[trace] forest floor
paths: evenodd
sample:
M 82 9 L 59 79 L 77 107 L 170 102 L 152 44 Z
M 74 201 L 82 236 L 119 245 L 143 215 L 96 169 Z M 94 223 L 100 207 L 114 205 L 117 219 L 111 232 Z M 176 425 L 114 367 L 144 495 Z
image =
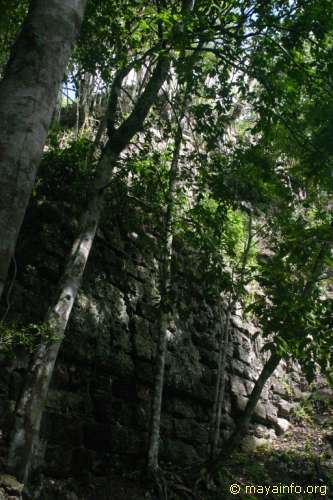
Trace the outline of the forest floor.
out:
M 262 498 L 274 500 L 279 499 L 293 500 L 333 498 L 333 416 L 332 393 L 312 396 L 295 407 L 288 432 L 263 447 L 259 447 L 255 452 L 236 452 L 231 460 L 222 467 L 216 482 L 208 485 L 204 483 L 196 487 L 197 479 L 192 472 L 169 466 L 153 489 L 144 481 L 140 472 L 134 470 L 114 469 L 108 478 L 100 478 L 100 483 L 93 480 L 93 484 L 79 485 L 75 484 L 75 493 L 68 494 L 70 483 L 62 486 L 64 494 L 54 495 L 54 487 L 41 500 L 65 499 L 72 500 L 211 500 L 249 499 L 253 500 Z

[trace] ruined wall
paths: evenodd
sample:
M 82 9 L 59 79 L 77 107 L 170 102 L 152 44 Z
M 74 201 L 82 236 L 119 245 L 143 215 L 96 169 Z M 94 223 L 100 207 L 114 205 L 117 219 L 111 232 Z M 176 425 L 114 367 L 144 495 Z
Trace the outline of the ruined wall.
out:
M 156 336 L 155 323 L 157 302 L 158 237 L 144 226 L 144 217 L 133 217 L 128 205 L 102 224 L 72 316 L 56 369 L 43 422 L 40 461 L 50 476 L 59 477 L 106 474 L 110 463 L 124 460 L 135 463 L 143 459 L 148 440 L 150 398 L 153 381 L 153 361 Z M 161 459 L 185 465 L 205 457 L 217 373 L 219 324 L 216 304 L 205 292 L 205 273 L 196 266 L 195 255 L 183 248 L 178 249 L 174 289 L 175 305 L 169 331 L 161 438 Z M 45 203 L 34 207 L 27 218 L 18 249 L 18 275 L 10 311 L 12 318 L 38 319 L 42 318 L 62 267 L 75 226 L 67 223 L 66 210 L 63 211 L 63 225 L 55 225 L 51 205 Z M 253 325 L 235 314 L 232 318 L 232 332 L 228 355 L 227 391 L 222 423 L 224 437 L 233 429 L 235 420 L 245 404 L 266 356 L 260 352 L 262 343 Z M 302 381 L 295 372 L 288 373 L 284 364 L 266 388 L 255 413 L 255 422 L 251 429 L 252 437 L 245 442 L 250 447 L 285 431 L 288 425 L 290 385 L 295 385 L 296 399 Z M 27 368 L 27 357 L 21 349 L 14 360 L 0 354 L 1 371 L 0 390 L 0 429 L 6 429 Z

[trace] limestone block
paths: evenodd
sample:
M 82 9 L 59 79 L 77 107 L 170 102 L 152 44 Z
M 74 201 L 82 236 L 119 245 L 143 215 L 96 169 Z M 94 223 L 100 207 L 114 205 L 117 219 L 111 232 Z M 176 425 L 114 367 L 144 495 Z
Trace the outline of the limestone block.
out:
M 293 392 L 293 400 L 297 401 L 301 401 L 303 398 L 303 393 L 297 386 L 293 386 L 292 390 Z
M 266 427 L 262 425 L 257 425 L 255 429 L 255 436 L 261 438 L 266 438 L 267 436 L 268 431 L 267 427 Z
M 232 430 L 226 429 L 228 430 L 223 430 L 221 433 L 222 441 L 227 441 L 231 435 L 232 434 Z
M 132 277 L 129 277 L 127 283 L 128 286 L 127 297 L 132 306 L 134 307 L 143 296 L 144 292 L 144 284 L 141 282 Z
M 117 351 L 122 351 L 128 354 L 132 353 L 132 346 L 129 331 L 118 324 L 112 324 L 111 326 L 112 328 L 110 333 L 111 337 L 112 347 L 112 352 Z M 109 343 L 110 345 L 110 338 Z
M 235 358 L 234 357 L 231 361 L 232 371 L 241 377 L 254 381 L 255 381 L 256 377 L 256 376 L 251 367 L 246 363 L 242 361 Z
M 191 445 L 182 441 L 177 440 L 166 439 L 161 441 L 160 453 L 163 458 L 169 461 L 177 463 L 190 464 L 196 462 L 198 462 L 200 458 L 197 453 L 194 447 Z
M 113 354 L 110 357 L 110 366 L 112 373 L 118 377 L 127 377 L 133 375 L 134 371 L 134 364 L 133 360 L 131 356 L 121 351 L 111 353 Z
M 251 351 L 251 349 L 250 345 L 244 344 L 240 344 L 235 346 L 236 347 L 235 352 L 235 356 L 243 362 L 249 365 L 253 362 L 255 358 L 254 355 L 253 351 Z
M 211 330 L 211 328 L 209 328 L 209 332 L 201 332 L 194 330 L 193 328 L 191 337 L 193 343 L 200 348 L 200 347 L 213 351 L 217 352 L 218 350 L 218 342 L 215 335 L 214 334 Z
M 166 411 L 167 411 L 173 414 L 174 416 L 178 417 L 187 418 L 185 419 L 193 418 L 197 415 L 196 414 L 193 407 L 187 402 L 180 399 L 175 399 L 165 406 L 167 406 Z
M 236 327 L 239 331 L 241 331 L 243 330 L 243 326 L 244 324 L 242 320 L 239 316 L 231 316 L 231 321 L 232 325 Z
M 234 375 L 233 374 L 230 378 L 231 386 L 231 392 L 236 396 L 247 396 L 248 394 L 244 381 L 239 377 Z
M 263 401 L 267 402 L 267 399 L 268 401 L 270 395 L 269 386 L 267 385 L 265 385 L 262 391 L 260 398 Z M 258 377 L 255 377 L 255 381 L 256 379 Z
M 136 354 L 139 358 L 150 360 L 153 358 L 155 351 L 155 345 L 152 339 L 150 332 L 150 323 L 142 317 L 134 315 L 133 318 L 133 323 L 135 327 L 134 344 L 135 344 Z
M 191 443 L 189 444 L 196 443 L 203 444 L 208 442 L 208 430 L 206 426 L 200 425 L 194 420 L 190 421 L 182 419 L 174 419 L 174 431 L 176 438 L 186 442 Z
M 275 439 L 276 437 L 276 433 L 274 429 L 270 428 L 269 430 L 268 428 L 268 433 L 267 438 L 271 441 Z
M 232 411 L 232 406 L 231 399 L 229 395 L 230 394 L 226 394 L 224 400 L 223 408 L 225 412 L 231 415 Z
M 203 366 L 201 379 L 203 384 L 210 386 L 215 386 L 217 377 L 217 369 L 213 369 L 206 366 Z M 228 378 L 228 374 L 225 375 L 226 384 L 227 384 Z
M 227 413 L 223 413 L 221 419 L 221 425 L 222 429 L 226 429 L 226 428 L 230 429 L 234 429 L 235 425 L 235 423 L 232 417 Z
M 276 431 L 277 435 L 281 435 L 285 433 L 290 428 L 290 424 L 287 420 L 282 418 L 278 418 L 275 424 Z
M 24 485 L 22 483 L 18 482 L 16 478 L 13 476 L 6 474 L 1 474 L 0 477 L 0 487 L 2 488 L 8 493 L 12 495 L 20 495 L 23 490 Z
M 197 384 L 193 389 L 193 393 L 198 399 L 204 403 L 209 403 L 209 404 L 213 403 L 215 395 L 215 387 L 203 386 L 203 384 L 197 383 Z
M 260 425 L 262 424 L 256 426 L 254 432 L 256 437 L 267 439 L 267 440 L 272 441 L 276 436 L 274 429 L 268 428 L 264 425 Z
M 260 421 L 265 421 L 267 420 L 267 416 L 266 409 L 265 405 L 260 402 L 258 402 L 255 409 L 253 414 L 254 418 Z
M 244 380 L 245 385 L 246 389 L 248 395 L 250 395 L 252 391 L 254 386 L 254 382 L 248 380 Z
M 271 389 L 275 394 L 286 397 L 287 395 L 287 390 L 285 386 L 279 382 L 275 380 L 271 385 Z
M 47 409 L 52 412 L 66 413 L 71 412 L 78 413 L 85 410 L 83 395 L 77 392 L 63 391 L 51 389 L 48 394 L 47 405 Z
M 266 403 L 266 416 L 267 422 L 274 425 L 276 422 L 278 417 L 277 416 L 277 409 L 270 403 Z
M 258 328 L 256 326 L 249 322 L 243 322 L 243 327 L 245 331 L 250 335 L 248 336 L 252 336 L 258 333 Z
M 200 353 L 200 361 L 207 366 L 214 369 L 218 368 L 218 354 L 212 350 L 206 349 L 202 347 L 201 347 L 199 351 Z
M 278 416 L 281 417 L 288 417 L 290 414 L 292 410 L 294 405 L 283 399 L 280 399 L 277 405 L 278 409 Z
M 235 400 L 236 404 L 236 408 L 238 412 L 242 412 L 244 411 L 246 406 L 248 402 L 248 398 L 241 395 L 237 395 Z
M 268 439 L 260 438 L 250 435 L 251 436 L 247 436 L 243 439 L 241 447 L 243 451 L 247 453 L 251 453 L 255 451 L 258 447 L 262 446 L 269 445 L 270 441 Z

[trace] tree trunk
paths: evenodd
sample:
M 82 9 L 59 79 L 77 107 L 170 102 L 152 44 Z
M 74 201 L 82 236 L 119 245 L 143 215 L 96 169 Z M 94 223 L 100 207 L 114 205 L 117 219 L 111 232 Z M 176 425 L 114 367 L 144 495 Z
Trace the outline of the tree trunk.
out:
M 248 429 L 251 419 L 264 387 L 267 381 L 273 373 L 279 364 L 282 358 L 279 354 L 272 352 L 269 359 L 265 364 L 254 386 L 243 414 L 238 422 L 235 430 L 225 444 L 222 450 L 216 459 L 212 461 L 208 464 L 208 471 L 209 475 L 213 475 L 218 469 L 226 458 L 237 448 Z M 324 264 L 325 257 L 330 251 L 332 243 L 332 238 L 322 243 L 318 253 L 314 260 L 310 275 L 300 295 L 305 299 L 309 297 L 315 285 L 320 277 Z M 333 229 L 333 222 L 331 226 Z
M 229 342 L 230 322 L 231 313 L 239 297 L 236 294 L 233 299 L 229 296 L 227 309 L 225 326 L 224 326 L 219 348 L 219 360 L 215 394 L 211 427 L 209 453 L 211 459 L 214 459 L 216 455 L 219 443 L 222 412 L 225 392 L 225 378 L 227 355 L 227 350 Z M 242 287 L 244 282 L 244 277 L 253 239 L 252 228 L 252 216 L 250 211 L 248 217 L 248 236 L 244 246 L 242 257 L 241 267 L 239 277 L 239 283 Z M 219 302 L 219 309 L 220 323 L 222 328 L 222 316 L 221 305 Z
M 48 130 L 56 102 L 59 89 L 71 51 L 73 43 L 78 34 L 87 0 L 33 0 L 23 27 L 13 48 L 0 85 L 0 176 L 1 180 L 0 195 L 0 299 L 3 291 L 10 263 L 13 256 L 17 238 L 33 186 L 38 166 L 46 139 Z
M 50 341 L 40 346 L 35 354 L 30 372 L 16 409 L 15 422 L 11 438 L 8 464 L 10 469 L 20 481 L 26 482 L 29 474 L 35 449 L 38 443 L 40 425 L 55 364 L 69 318 L 83 275 L 97 229 L 103 205 L 105 189 L 109 181 L 113 166 L 122 151 L 141 127 L 166 77 L 169 67 L 169 60 L 161 56 L 151 78 L 131 114 L 119 128 L 114 131 L 103 151 L 97 170 L 93 191 L 86 210 L 81 217 L 79 235 L 74 243 L 63 275 L 60 281 L 56 300 L 54 304 L 49 310 L 46 319 Z
M 172 229 L 174 210 L 174 200 L 179 168 L 179 158 L 183 135 L 182 123 L 179 123 L 177 130 L 172 161 L 170 171 L 170 176 L 168 193 L 167 210 L 165 224 L 164 247 L 164 251 L 162 256 L 160 304 L 158 326 L 159 335 L 155 363 L 156 367 L 155 378 L 155 382 L 152 405 L 152 409 L 150 433 L 150 440 L 148 454 L 148 461 L 147 466 L 149 471 L 153 473 L 158 469 L 158 460 L 162 398 L 164 382 L 165 361 L 167 348 L 167 330 L 171 308 L 170 292 L 171 284 L 171 267 L 173 248 L 173 233 Z
M 208 469 L 210 474 L 214 474 L 226 457 L 228 457 L 237 447 L 246 433 L 254 411 L 259 400 L 263 389 L 267 381 L 273 373 L 281 360 L 281 356 L 274 353 L 272 353 L 263 368 L 258 379 L 257 380 L 251 394 L 245 409 L 239 421 L 235 430 L 224 445 L 222 450 L 216 459 L 211 462 Z
M 60 284 L 56 302 L 49 310 L 45 319 L 50 341 L 39 346 L 36 352 L 26 380 L 24 389 L 17 405 L 13 433 L 11 437 L 8 464 L 10 469 L 22 483 L 27 481 L 35 450 L 38 443 L 40 425 L 46 401 L 48 390 L 59 349 L 64 338 L 64 334 L 76 295 L 78 291 L 85 266 L 92 246 L 98 223 L 102 199 L 96 195 L 91 200 L 88 209 L 81 222 L 81 231 L 79 236 L 75 241 Z M 109 158 L 105 155 L 101 163 L 106 162 Z
M 148 472 L 154 475 L 158 469 L 158 458 L 160 438 L 160 426 L 161 418 L 162 398 L 164 382 L 165 362 L 167 350 L 167 329 L 169 321 L 169 316 L 172 309 L 172 301 L 170 296 L 171 282 L 171 266 L 173 250 L 173 223 L 175 207 L 175 197 L 177 182 L 179 175 L 179 161 L 181 148 L 183 140 L 184 126 L 184 122 L 192 87 L 192 77 L 187 82 L 184 92 L 182 102 L 179 113 L 169 177 L 168 197 L 166 201 L 167 207 L 165 221 L 163 244 L 163 251 L 161 269 L 160 302 L 158 324 L 158 331 L 159 333 L 155 363 L 155 375 L 150 428 L 149 445 L 147 459 L 147 468 Z M 192 69 L 202 42 L 200 41 L 198 46 L 191 56 L 190 61 L 190 66 Z
M 225 391 L 225 376 L 227 360 L 227 351 L 229 343 L 230 317 L 231 310 L 229 304 L 226 317 L 225 325 L 223 327 L 223 321 L 221 308 L 221 304 L 219 304 L 220 314 L 220 322 L 222 330 L 221 339 L 219 349 L 219 358 L 217 378 L 212 420 L 211 426 L 210 447 L 209 454 L 212 459 L 216 456 L 220 438 L 220 432 L 222 413 Z

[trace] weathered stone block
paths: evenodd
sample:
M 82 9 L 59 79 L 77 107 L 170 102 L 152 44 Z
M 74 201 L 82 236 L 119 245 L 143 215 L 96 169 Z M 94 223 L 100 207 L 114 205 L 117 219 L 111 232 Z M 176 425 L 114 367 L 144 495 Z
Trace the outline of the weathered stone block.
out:
M 267 416 L 266 409 L 265 405 L 260 402 L 258 402 L 254 411 L 254 418 L 260 421 L 265 421 L 267 420 Z
M 191 464 L 199 461 L 199 457 L 194 447 L 189 444 L 179 440 L 174 440 L 166 439 L 161 442 L 161 448 L 160 453 L 163 458 L 168 461 L 176 463 Z
M 245 398 L 248 394 L 248 392 L 245 385 L 245 381 L 239 377 L 235 375 L 231 375 L 230 378 L 231 388 L 231 392 L 236 396 L 245 396 Z
M 199 349 L 200 357 L 200 361 L 205 365 L 209 367 L 209 368 L 216 369 L 218 368 L 218 359 L 219 357 L 217 353 L 212 350 L 210 350 L 206 349 L 202 347 Z
M 278 416 L 281 417 L 288 417 L 290 414 L 294 406 L 293 404 L 281 398 L 277 405 L 278 409 Z
M 256 375 L 250 366 L 242 361 L 235 358 L 231 360 L 231 365 L 233 373 L 237 374 L 241 377 L 249 380 L 254 381 L 256 380 Z
M 290 427 L 290 423 L 285 419 L 281 418 L 277 418 L 277 422 L 276 420 L 275 425 L 276 432 L 278 436 L 284 434 Z
M 244 411 L 248 402 L 248 398 L 241 395 L 237 395 L 235 399 L 235 407 L 237 413 L 242 412 Z
M 223 413 L 221 417 L 221 427 L 224 429 L 228 428 L 229 429 L 234 429 L 235 425 L 235 422 L 233 418 L 227 413 Z
M 205 426 L 197 424 L 195 420 L 190 421 L 182 419 L 173 419 L 175 438 L 187 442 L 191 444 L 196 443 L 203 444 L 208 442 L 208 430 Z
M 135 333 L 133 337 L 135 349 L 135 354 L 140 358 L 150 360 L 154 358 L 155 352 L 155 344 L 152 339 L 150 331 L 150 323 L 142 317 L 137 316 L 133 316 L 132 320 L 135 328 Z
M 241 447 L 243 451 L 247 453 L 251 453 L 255 451 L 258 447 L 265 446 L 269 445 L 270 441 L 268 439 L 260 438 L 250 435 L 251 436 L 247 436 L 243 439 Z
M 287 391 L 286 386 L 276 380 L 274 380 L 274 381 L 271 385 L 271 391 L 280 396 L 282 396 L 286 397 L 287 395 Z
M 176 417 L 180 417 L 188 419 L 195 418 L 196 414 L 193 407 L 187 401 L 183 401 L 180 399 L 174 399 L 165 403 L 166 409 L 167 412 L 172 414 Z
M 1 474 L 0 477 L 0 487 L 8 493 L 8 494 L 13 495 L 19 495 L 22 493 L 24 485 L 22 483 L 18 482 L 16 478 L 13 476 L 6 474 Z
M 134 373 L 135 369 L 134 366 L 134 362 L 131 356 L 122 351 L 116 351 L 118 352 L 113 352 L 109 362 L 110 369 L 111 373 L 118 377 L 131 377 Z
M 278 417 L 277 416 L 277 410 L 271 403 L 267 402 L 265 405 L 266 409 L 266 414 L 267 422 L 274 425 L 276 422 Z

